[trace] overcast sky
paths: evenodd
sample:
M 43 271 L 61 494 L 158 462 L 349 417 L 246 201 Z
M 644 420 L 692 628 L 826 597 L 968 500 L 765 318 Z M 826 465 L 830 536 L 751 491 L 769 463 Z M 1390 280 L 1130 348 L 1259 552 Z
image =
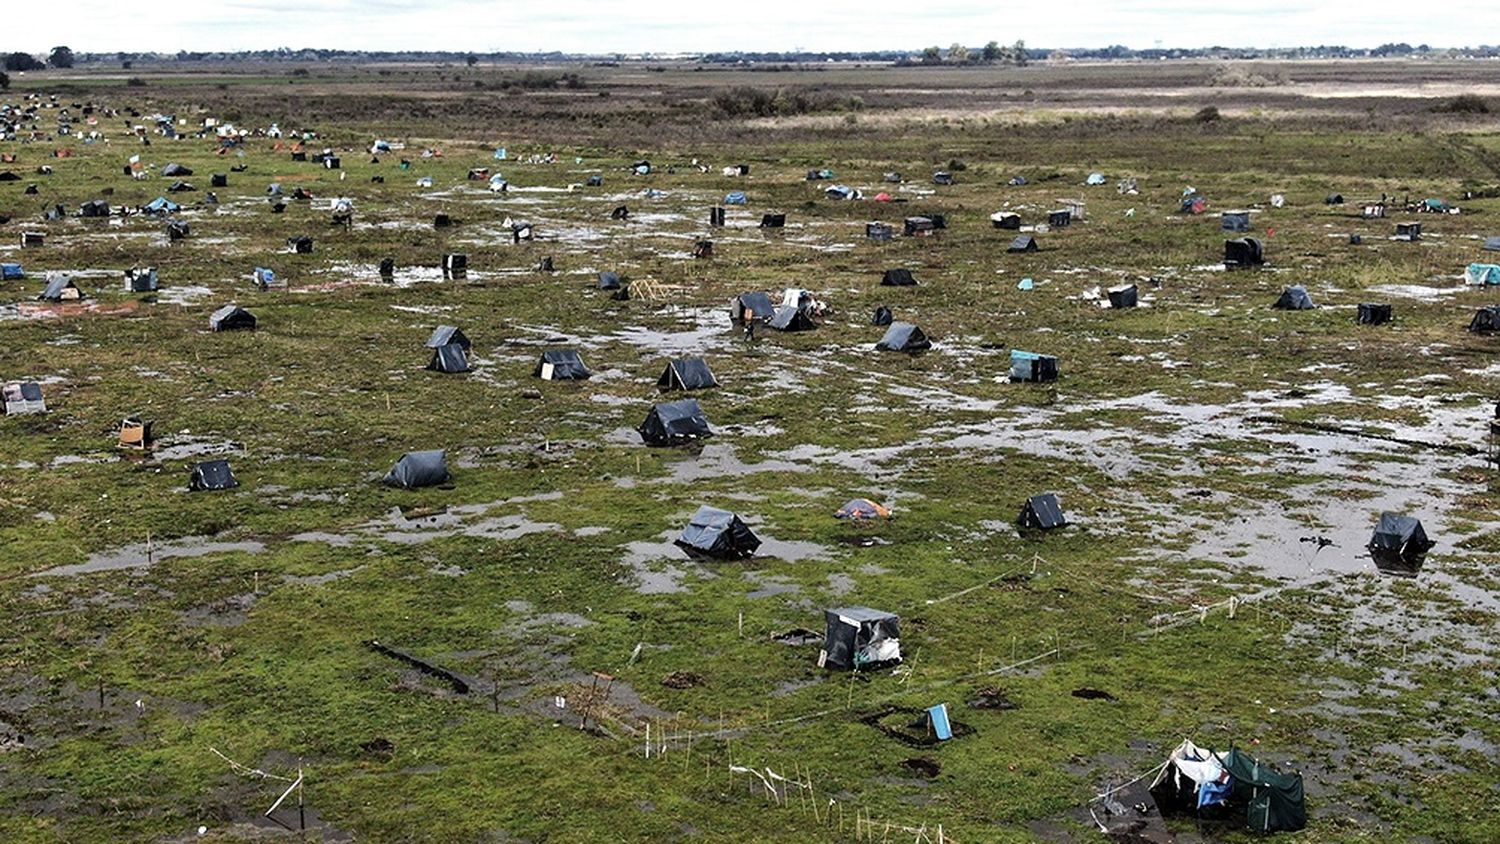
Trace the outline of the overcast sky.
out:
M 678 0 L 529 0 L 150 0 L 70 0 L 62 8 L 36 0 L 16 0 L 6 12 L 2 49 L 43 52 L 61 43 L 83 52 L 209 51 L 306 47 L 383 50 L 649 52 L 918 49 L 929 44 L 979 46 L 992 39 L 1006 45 L 1023 38 L 1032 47 L 1094 47 L 1305 46 L 1327 44 L 1368 47 L 1392 41 L 1455 47 L 1500 42 L 1500 3 L 1495 0 L 1441 0 L 1433 6 L 1388 0 L 1255 0 L 1230 5 L 1214 0 L 1065 0 L 1047 3 L 1022 3 L 999 0 L 758 0 L 742 3 L 707 3 Z

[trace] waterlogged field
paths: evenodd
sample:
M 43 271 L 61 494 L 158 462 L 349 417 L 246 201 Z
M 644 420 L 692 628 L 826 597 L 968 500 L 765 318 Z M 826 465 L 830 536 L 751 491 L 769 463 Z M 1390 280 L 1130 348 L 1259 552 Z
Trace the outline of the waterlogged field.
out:
M 1087 809 L 1103 791 L 1153 769 L 1181 739 L 1226 749 L 1231 743 L 1306 779 L 1310 824 L 1299 840 L 1489 842 L 1499 836 L 1494 468 L 1485 463 L 1500 340 L 1465 330 L 1500 293 L 1464 285 L 1463 270 L 1500 231 L 1500 141 L 1491 118 L 1436 116 L 1420 91 L 1489 90 L 1495 71 L 1466 65 L 1291 65 L 1271 90 L 1204 87 L 1205 65 L 983 71 L 580 68 L 580 87 L 505 87 L 528 71 L 504 68 L 155 69 L 16 79 L 7 100 L 37 93 L 67 107 L 93 142 L 0 142 L 19 181 L 0 183 L 0 261 L 23 263 L 26 277 L 0 282 L 0 379 L 42 384 L 48 413 L 0 418 L 0 837 L 10 841 L 1101 841 Z M 697 447 L 647 448 L 635 432 L 669 357 L 704 356 L 722 386 L 697 394 L 715 435 Z M 817 665 L 823 608 L 861 604 L 900 614 L 906 663 L 853 677 Z M 307 150 L 335 149 L 339 170 L 255 138 L 217 155 L 211 137 L 143 144 L 125 129 L 156 112 L 319 133 Z M 729 321 L 731 297 L 806 287 L 829 306 L 817 329 L 747 339 Z M 740 563 L 691 560 L 670 543 L 701 503 L 738 511 L 766 543 Z M 78 219 L 80 203 L 138 207 L 176 179 L 131 180 L 120 171 L 181 162 L 198 191 L 172 194 L 192 234 L 176 242 L 149 216 Z M 1381 572 L 1363 548 L 1381 510 L 1417 515 L 1437 543 L 1413 577 Z M 823 105 L 800 117 L 716 117 L 713 99 L 734 85 L 816 92 Z M 378 481 L 405 451 L 446 448 L 449 485 L 403 492 Z M 1226 271 L 1219 211 L 1247 208 L 1268 263 L 1258 271 Z M 1080 199 L 1086 219 L 1033 231 L 1041 250 L 1011 255 L 988 215 L 1005 209 L 1031 227 Z M 943 702 L 968 732 L 922 747 L 896 740 L 912 711 Z M 467 374 L 427 371 L 430 331 L 458 325 L 474 343 Z M 933 337 L 926 353 L 875 352 L 881 303 Z M 576 348 L 595 374 L 576 384 L 532 379 L 544 349 Z M 1071 524 L 1046 534 L 1014 525 L 1026 496 L 1058 495 Z M 1056 384 L 1010 384 L 1009 350 L 1057 355 Z M 1362 202 L 1443 198 L 1463 213 L 1359 218 Z M 187 492 L 188 468 L 227 457 L 241 485 L 231 491 Z M 207 316 L 236 302 L 259 319 L 257 331 L 211 334 Z M 36 301 L 50 272 L 69 272 L 88 298 L 78 304 Z M 853 497 L 891 506 L 895 517 L 851 525 L 831 515 Z M 128 414 L 154 422 L 151 452 L 115 447 Z M 1250 839 L 1237 829 L 1170 822 L 1180 841 Z M 466 689 L 367 646 L 371 639 L 455 673 Z M 157 294 L 125 293 L 122 271 L 143 264 L 159 270 Z M 929 237 L 902 237 L 902 219 L 942 213 L 948 228 Z M 595 288 L 599 271 L 623 274 L 638 294 L 625 302 Z M 1304 284 L 1318 308 L 1278 312 L 1283 288 Z M 1108 309 L 1107 287 L 1139 285 L 1140 308 Z M 75 103 L 138 111 L 83 125 Z M 1356 324 L 1356 305 L 1393 306 L 1394 322 Z M 274 214 L 266 187 L 310 192 Z M 904 266 L 918 287 L 880 287 L 882 271 Z M 1207 214 L 1178 213 L 1185 188 L 1208 199 Z M 468 275 L 445 279 L 444 253 L 466 253 Z M 350 197 L 351 227 L 331 225 L 330 201 Z M 467 178 L 487 166 L 510 182 L 508 193 Z M 709 227 L 709 210 L 736 190 L 725 227 Z M 1419 242 L 1393 241 L 1394 223 L 1423 222 Z M 514 244 L 507 220 L 532 223 L 535 239 Z M 871 220 L 895 225 L 889 242 L 866 239 Z M 864 193 L 858 202 L 827 199 L 832 183 Z M 251 272 L 269 267 L 283 283 L 262 291 Z M 762 213 L 786 213 L 785 229 L 758 228 Z M 54 131 L 59 108 L 40 108 L 40 132 Z M 287 238 L 311 236 L 311 254 L 291 254 Z M 41 248 L 21 248 L 21 231 L 45 231 Z M 833 182 L 807 182 L 807 169 L 832 168 Z M 1222 119 L 1200 122 L 1198 109 L 1217 105 Z

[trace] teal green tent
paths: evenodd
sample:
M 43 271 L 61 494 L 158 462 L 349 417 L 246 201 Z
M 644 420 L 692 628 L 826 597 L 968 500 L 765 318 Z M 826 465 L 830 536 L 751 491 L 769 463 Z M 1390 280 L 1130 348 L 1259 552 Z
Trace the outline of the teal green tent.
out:
M 1303 829 L 1307 822 L 1303 781 L 1300 774 L 1284 774 L 1235 748 L 1221 754 L 1184 740 L 1173 752 L 1160 769 L 1150 788 L 1151 796 L 1162 813 L 1192 813 L 1201 818 L 1236 819 L 1243 816 L 1246 827 L 1257 832 L 1293 831 Z
M 1500 285 L 1500 264 L 1470 263 L 1466 269 L 1465 276 L 1467 283 L 1474 285 Z

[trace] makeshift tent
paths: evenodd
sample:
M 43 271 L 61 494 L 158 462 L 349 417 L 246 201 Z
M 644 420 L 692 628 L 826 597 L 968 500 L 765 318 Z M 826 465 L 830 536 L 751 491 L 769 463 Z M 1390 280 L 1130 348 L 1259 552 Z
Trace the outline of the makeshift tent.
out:
M 1301 310 L 1312 309 L 1316 307 L 1304 286 L 1300 285 L 1294 285 L 1285 288 L 1273 306 L 1275 309 L 1286 310 Z
M 1394 239 L 1403 241 L 1414 242 L 1421 239 L 1421 223 L 1418 222 L 1396 223 Z
M 142 207 L 143 213 L 155 215 L 177 213 L 182 206 L 164 197 L 160 196 Z
M 763 214 L 759 228 L 785 228 L 786 216 L 784 213 L 771 214 L 773 213 Z
M 104 218 L 110 216 L 110 206 L 105 200 L 97 199 L 83 203 L 80 208 L 80 216 L 87 218 Z
M 1468 284 L 1475 285 L 1491 285 L 1500 284 L 1500 265 L 1492 264 L 1472 263 L 1467 266 L 1465 273 L 1465 279 Z
M 299 236 L 287 239 L 288 248 L 293 252 L 299 254 L 310 254 L 313 250 L 313 238 L 306 236 Z
M 51 302 L 74 301 L 85 298 L 84 294 L 80 291 L 69 276 L 59 274 L 50 277 L 44 291 L 39 295 L 38 299 Z
M 853 520 L 882 519 L 890 519 L 893 511 L 868 499 L 862 498 L 856 498 L 849 500 L 833 514 L 836 518 Z
M 122 420 L 118 433 L 118 446 L 126 448 L 145 449 L 149 447 L 154 439 L 152 432 L 153 423 L 149 421 L 143 421 L 139 416 L 127 416 Z
M 21 233 L 21 246 L 24 248 L 32 248 L 44 246 L 46 232 L 36 232 L 28 231 Z
M 25 275 L 22 265 L 18 263 L 0 263 L 0 280 L 8 280 L 23 279 Z
M 1326 205 L 1342 205 L 1345 201 L 1343 195 L 1338 193 L 1331 193 L 1324 200 Z
M 747 195 L 741 191 L 732 191 L 725 195 L 723 202 L 724 205 L 746 205 L 748 201 Z
M 5 410 L 6 415 L 15 415 L 46 412 L 46 408 L 41 386 L 35 382 L 12 382 L 4 385 L 2 390 Z
M 806 181 L 829 180 L 834 178 L 834 173 L 829 169 L 816 169 L 807 171 Z
M 199 491 L 222 490 L 237 487 L 239 483 L 232 473 L 228 460 L 221 459 L 202 462 L 194 465 L 191 470 L 189 487 L 190 491 Z
M 877 241 L 888 241 L 892 239 L 894 235 L 894 228 L 888 224 L 877 222 L 866 223 L 866 238 Z
M 933 216 L 916 216 L 905 218 L 903 225 L 904 236 L 927 236 L 940 229 L 944 229 L 946 225 L 940 225 L 937 218 Z
M 603 290 L 619 290 L 621 287 L 621 277 L 619 273 L 611 271 L 600 271 L 597 275 L 597 288 Z
M 472 346 L 471 342 L 459 328 L 449 325 L 439 325 L 433 332 L 426 342 L 426 346 L 430 348 L 437 348 L 445 345 L 456 344 L 463 350 L 467 352 Z
M 1296 831 L 1306 826 L 1306 815 L 1303 782 L 1300 774 L 1283 774 L 1235 748 L 1221 754 L 1184 741 L 1171 754 L 1151 785 L 1151 795 L 1164 813 L 1190 812 L 1209 817 L 1243 814 L 1247 828 L 1257 832 Z
M 1012 350 L 1009 378 L 1011 382 L 1027 382 L 1040 383 L 1056 381 L 1058 376 L 1058 362 L 1056 357 L 1044 355 L 1018 350 Z
M 1393 313 L 1392 305 L 1388 304 L 1361 303 L 1358 305 L 1357 320 L 1358 324 L 1380 325 L 1391 321 Z
M 1493 236 L 1486 238 L 1483 249 L 1487 251 L 1500 251 L 1500 236 Z
M 1112 308 L 1135 308 L 1138 303 L 1138 287 L 1134 284 L 1129 284 L 1108 288 L 1107 293 L 1108 299 Z
M 1420 521 L 1416 518 L 1391 512 L 1382 512 L 1371 538 L 1367 546 L 1373 554 L 1397 557 L 1409 560 L 1421 556 L 1435 544 L 1426 534 Z
M 252 270 L 252 278 L 255 284 L 262 289 L 266 289 L 276 284 L 276 276 L 274 270 L 270 268 L 257 267 Z
M 734 513 L 709 506 L 703 504 L 695 513 L 674 543 L 692 555 L 725 559 L 746 558 L 751 556 L 762 543 L 742 520 Z
M 248 311 L 235 305 L 231 304 L 222 307 L 210 315 L 209 323 L 211 331 L 253 330 L 256 326 L 256 318 Z
M 1490 305 L 1478 309 L 1470 322 L 1469 331 L 1477 333 L 1492 333 L 1500 330 L 1500 305 Z
M 1196 215 L 1204 213 L 1208 205 L 1207 198 L 1196 194 L 1191 194 L 1183 197 L 1180 206 L 1180 213 Z
M 465 347 L 455 342 L 434 347 L 432 355 L 426 369 L 443 373 L 460 373 L 469 371 L 469 367 Z
M 1021 219 L 1018 213 L 1001 211 L 990 215 L 990 219 L 994 228 L 1006 230 L 1016 230 L 1020 228 L 1021 224 Z
M 905 268 L 897 268 L 895 269 L 889 269 L 884 272 L 881 283 L 882 286 L 914 286 L 918 284 L 911 271 Z
M 920 351 L 930 349 L 932 345 L 930 340 L 920 328 L 914 324 L 903 322 L 893 322 L 883 337 L 875 346 L 876 350 L 914 353 Z
M 647 160 L 641 160 L 631 166 L 632 171 L 638 175 L 648 175 L 652 170 L 652 164 Z
M 1066 210 L 1055 210 L 1049 212 L 1047 225 L 1051 228 L 1059 228 L 1069 226 L 1073 218 L 1071 213 Z
M 152 292 L 158 290 L 158 275 L 155 267 L 133 267 L 125 271 L 125 287 L 128 292 L 139 293 Z
M 171 219 L 166 222 L 165 229 L 170 241 L 180 240 L 188 237 L 190 233 L 190 227 L 187 221 L 179 219 Z
M 860 606 L 825 610 L 825 640 L 817 661 L 821 667 L 845 670 L 859 670 L 878 667 L 901 661 L 899 619 L 895 614 Z
M 857 190 L 844 185 L 833 185 L 825 190 L 825 194 L 828 198 L 838 200 L 855 200 L 861 198 L 862 194 Z
M 183 181 L 175 181 L 167 188 L 167 192 L 196 192 L 197 188 L 190 183 Z
M 695 242 L 691 255 L 695 258 L 709 258 L 713 257 L 714 246 L 712 241 L 708 240 L 699 240 Z
M 614 208 L 611 212 L 610 216 L 612 220 L 628 220 L 630 213 L 627 205 L 621 205 Z
M 877 307 L 872 316 L 872 320 L 871 324 L 874 326 L 888 326 L 892 324 L 893 320 L 893 311 L 887 306 L 882 304 Z
M 704 359 L 700 357 L 689 357 L 670 360 L 657 383 L 660 390 L 694 390 L 718 387 L 718 382 Z
M 1095 172 L 1088 175 L 1085 184 L 1092 186 L 1102 185 L 1106 183 L 1106 178 L 1102 173 Z
M 584 380 L 590 377 L 591 373 L 585 366 L 579 353 L 574 350 L 562 349 L 564 350 L 547 350 L 542 353 L 532 375 L 547 380 Z
M 1221 229 L 1225 231 L 1238 232 L 1245 232 L 1250 230 L 1250 211 L 1226 211 L 1221 214 Z
M 1057 497 L 1053 492 L 1029 497 L 1019 514 L 1018 523 L 1022 528 L 1047 530 L 1065 526 L 1067 522 Z
M 1007 250 L 1011 253 L 1037 252 L 1038 245 L 1034 237 L 1028 234 L 1019 235 L 1012 241 Z
M 1227 268 L 1242 268 L 1264 264 L 1262 243 L 1257 239 L 1248 237 L 1228 240 L 1224 244 L 1224 263 Z
M 655 405 L 637 429 L 646 444 L 656 446 L 676 445 L 693 440 L 704 438 L 712 435 L 707 419 L 697 400 L 689 398 Z
M 211 174 L 211 187 L 218 188 L 227 187 L 227 174 L 219 174 Z
M 408 489 L 440 485 L 449 481 L 451 477 L 446 461 L 445 450 L 432 450 L 409 452 L 402 456 L 384 477 L 383 484 Z
M 603 185 L 603 177 L 600 175 L 592 175 L 586 179 L 586 186 L 591 187 L 598 187 Z
M 944 171 L 936 171 L 931 178 L 934 185 L 945 186 L 954 184 L 954 177 L 950 172 Z
M 442 256 L 442 270 L 444 277 L 461 278 L 466 274 L 467 264 L 467 255 L 462 253 L 450 253 Z
M 753 320 L 765 320 L 771 318 L 775 312 L 775 306 L 768 293 L 761 292 L 749 292 L 738 295 L 731 303 L 731 319 L 733 323 L 741 324 Z
M 183 165 L 175 163 L 169 163 L 159 171 L 161 176 L 168 177 L 189 176 L 193 175 L 193 170 Z
M 794 332 L 799 331 L 811 330 L 818 327 L 803 309 L 797 307 L 784 305 L 776 308 L 772 317 L 767 322 L 768 327 L 780 331 Z
M 721 227 L 725 225 L 726 213 L 726 209 L 721 206 L 716 206 L 710 209 L 710 216 L 709 225 L 712 227 Z

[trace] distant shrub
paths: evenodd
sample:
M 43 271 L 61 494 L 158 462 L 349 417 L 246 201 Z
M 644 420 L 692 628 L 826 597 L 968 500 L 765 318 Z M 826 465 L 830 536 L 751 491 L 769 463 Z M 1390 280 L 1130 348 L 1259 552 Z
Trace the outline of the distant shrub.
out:
M 1437 105 L 1432 108 L 1433 112 L 1463 114 L 1487 114 L 1490 110 L 1486 100 L 1474 94 L 1461 94 L 1446 102 Z
M 309 70 L 305 68 L 296 68 L 290 73 L 294 77 L 308 77 L 310 74 Z
M 799 115 L 832 111 L 856 111 L 864 108 L 864 101 L 858 98 L 841 99 L 827 94 L 797 89 L 780 88 L 772 90 L 746 86 L 720 90 L 711 97 L 711 104 L 722 117 L 767 117 Z
M 146 87 L 147 84 L 145 80 L 140 77 L 131 77 L 124 82 L 126 86 L 135 88 Z
M 1193 119 L 1197 122 L 1202 123 L 1209 123 L 1221 120 L 1221 115 L 1216 106 L 1207 106 L 1202 108 L 1195 114 Z
M 948 162 L 947 169 L 951 172 L 959 172 L 967 170 L 967 165 L 962 160 L 953 159 Z
M 550 73 L 538 71 L 528 71 L 522 75 L 505 79 L 500 84 L 500 89 L 510 91 L 566 89 L 573 90 L 584 88 L 586 84 L 583 78 L 577 73 Z
M 1285 71 L 1278 69 L 1269 75 L 1253 72 L 1249 67 L 1241 65 L 1221 64 L 1215 67 L 1206 81 L 1207 85 L 1213 87 L 1272 87 L 1290 84 L 1290 80 Z

